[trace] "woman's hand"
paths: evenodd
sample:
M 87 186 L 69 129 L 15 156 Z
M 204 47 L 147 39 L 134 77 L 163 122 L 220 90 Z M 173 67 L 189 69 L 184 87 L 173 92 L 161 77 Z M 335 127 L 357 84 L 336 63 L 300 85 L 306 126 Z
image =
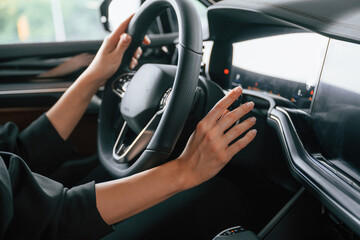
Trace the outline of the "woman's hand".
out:
M 61 137 L 65 140 L 68 138 L 83 115 L 94 94 L 98 91 L 99 87 L 105 84 L 105 83 L 116 71 L 120 66 L 124 53 L 130 44 L 131 40 L 131 36 L 124 33 L 132 17 L 131 15 L 127 20 L 123 22 L 120 26 L 105 39 L 94 59 L 90 65 L 83 73 L 67 90 L 58 101 L 46 114 L 48 118 Z M 140 48 L 135 53 L 130 67 L 135 67 L 142 52 Z M 145 38 L 144 43 L 149 45 L 149 39 Z
M 250 128 L 255 124 L 255 119 L 251 118 L 233 127 L 225 133 L 235 122 L 253 109 L 254 103 L 245 104 L 230 112 L 226 109 L 242 94 L 242 88 L 236 88 L 216 104 L 215 106 L 199 124 L 190 139 L 183 153 L 178 159 L 128 177 L 108 182 L 97 184 L 95 189 L 97 206 L 100 214 L 106 223 L 113 224 L 136 214 L 170 197 L 179 192 L 193 187 L 215 176 L 229 161 L 233 156 L 253 140 L 256 135 L 256 130 L 249 131 L 245 136 L 229 146 L 235 139 Z
M 99 87 L 105 84 L 105 83 L 116 71 L 119 67 L 122 61 L 123 56 L 125 52 L 129 46 L 132 40 L 130 35 L 125 32 L 129 23 L 133 16 L 133 15 L 120 24 L 118 28 L 106 37 L 103 43 L 95 57 L 93 61 L 88 68 L 84 73 L 91 79 L 97 83 Z M 139 47 L 135 52 L 129 67 L 132 69 L 138 64 L 138 60 L 142 54 L 142 49 Z M 150 44 L 150 39 L 147 37 L 145 37 L 143 43 L 146 44 Z
M 196 129 L 190 138 L 184 151 L 181 156 L 177 159 L 181 169 L 181 173 L 184 183 L 183 189 L 188 189 L 208 180 L 214 176 L 229 162 L 232 157 L 251 142 L 255 138 L 257 131 L 253 130 L 249 131 L 246 135 L 229 146 L 234 140 L 253 126 L 256 122 L 256 118 L 250 118 L 236 125 L 227 131 L 234 123 L 253 109 L 255 103 L 251 102 L 244 104 L 230 112 L 227 108 L 242 94 L 242 89 L 239 87 L 233 90 L 226 96 L 216 104 L 203 120 L 199 122 Z

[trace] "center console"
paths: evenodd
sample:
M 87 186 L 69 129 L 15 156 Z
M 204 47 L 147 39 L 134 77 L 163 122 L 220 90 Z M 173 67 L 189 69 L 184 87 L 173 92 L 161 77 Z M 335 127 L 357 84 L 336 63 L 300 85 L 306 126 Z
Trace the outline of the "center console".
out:
M 239 226 L 226 229 L 214 237 L 213 240 L 284 240 L 323 239 L 348 239 L 339 237 L 339 234 L 348 230 L 336 217 L 329 212 L 308 192 L 302 187 L 284 206 L 260 232 L 256 234 L 252 231 Z

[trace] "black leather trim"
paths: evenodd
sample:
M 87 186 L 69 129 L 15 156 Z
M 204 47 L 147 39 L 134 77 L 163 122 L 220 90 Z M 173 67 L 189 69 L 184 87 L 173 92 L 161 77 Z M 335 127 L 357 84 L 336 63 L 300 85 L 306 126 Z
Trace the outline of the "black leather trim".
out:
M 360 43 L 360 11 L 356 11 L 360 8 L 360 2 L 351 0 L 341 0 L 343 1 L 331 0 L 314 1 L 304 0 L 274 0 L 270 2 L 266 0 L 224 0 L 208 8 L 208 14 L 210 25 L 210 32 L 211 36 L 218 36 L 221 32 L 227 30 L 215 27 L 211 23 L 213 18 L 219 20 L 219 16 L 215 15 L 221 15 L 222 20 L 233 18 L 232 25 L 237 25 L 239 30 L 243 28 L 246 24 L 270 25 L 293 27 L 308 30 L 314 32 L 333 38 L 346 41 Z M 236 14 L 230 13 L 236 10 Z
M 276 130 L 283 148 L 291 172 L 295 178 L 299 180 L 302 184 L 315 194 L 326 207 L 347 225 L 351 228 L 358 234 L 360 234 L 360 192 L 314 158 L 305 150 L 299 138 L 295 128 L 285 110 L 278 107 L 271 110 L 268 120 L 268 124 Z
M 87 52 L 92 52 L 98 50 L 103 40 L 97 41 L 89 41 L 67 42 L 58 42 L 38 43 L 16 44 L 6 44 L 0 45 L 0 60 L 7 60 L 19 58 L 32 57 L 57 57 L 74 55 L 78 53 Z
M 255 1 L 250 1 L 254 4 L 260 4 L 258 5 L 269 7 L 276 8 L 283 11 L 289 12 L 290 14 L 294 14 L 310 19 L 324 23 L 332 25 L 336 25 L 341 26 L 345 28 L 360 30 L 360 26 L 359 26 L 352 24 L 331 19 L 318 15 L 305 11 L 289 7 L 285 5 L 273 4 L 267 2 Z

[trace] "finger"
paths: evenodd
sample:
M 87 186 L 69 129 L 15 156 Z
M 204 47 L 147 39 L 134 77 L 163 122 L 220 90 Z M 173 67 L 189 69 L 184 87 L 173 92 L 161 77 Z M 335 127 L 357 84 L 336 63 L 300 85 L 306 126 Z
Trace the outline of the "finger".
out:
M 138 47 L 136 51 L 135 52 L 133 57 L 137 59 L 139 59 L 141 56 L 143 52 L 141 48 L 142 47 Z
M 142 43 L 145 45 L 147 45 L 151 44 L 151 40 L 146 34 Z
M 115 41 L 125 32 L 127 28 L 129 23 L 134 15 L 134 13 L 131 15 L 124 21 L 110 34 L 110 38 L 115 40 Z
M 120 55 L 122 59 L 122 56 L 126 50 L 129 46 L 131 42 L 132 38 L 129 34 L 125 33 L 123 34 L 122 34 L 116 48 L 116 54 Z
M 237 87 L 231 91 L 217 103 L 209 113 L 204 117 L 203 121 L 205 121 L 209 127 L 213 127 L 218 119 L 219 119 L 224 111 L 240 96 L 242 92 L 242 88 L 241 87 Z
M 129 69 L 134 69 L 138 64 L 138 63 L 137 59 L 133 57 L 129 67 L 131 68 Z
M 111 53 L 118 45 L 121 37 L 126 30 L 128 25 L 134 14 L 130 16 L 123 22 L 111 33 L 106 37 L 102 46 L 101 50 L 107 53 Z
M 258 132 L 254 129 L 250 131 L 245 135 L 245 136 L 234 143 L 230 146 L 229 146 L 227 150 L 230 158 L 231 158 L 237 153 L 249 144 L 255 137 L 257 133 Z
M 252 102 L 247 102 L 247 103 L 240 106 L 235 109 L 228 114 L 219 121 L 219 129 L 223 132 L 229 128 L 237 121 L 242 117 L 251 111 L 254 107 L 254 103 Z
M 253 126 L 254 126 L 256 122 L 256 118 L 254 117 L 252 117 L 250 118 L 239 124 L 238 124 L 232 128 L 225 134 L 225 138 L 227 139 L 227 143 L 229 144 Z

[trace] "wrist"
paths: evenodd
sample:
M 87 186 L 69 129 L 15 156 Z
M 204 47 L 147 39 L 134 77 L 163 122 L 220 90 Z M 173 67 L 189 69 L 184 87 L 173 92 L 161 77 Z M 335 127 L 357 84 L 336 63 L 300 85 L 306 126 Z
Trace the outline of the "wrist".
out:
M 179 187 L 180 191 L 184 191 L 189 189 L 197 185 L 194 180 L 191 173 L 190 169 L 186 161 L 180 157 L 172 161 L 176 166 L 177 167 L 176 174 L 178 180 L 177 180 Z
M 83 73 L 70 87 L 67 91 L 68 92 L 72 92 L 76 93 L 77 97 L 77 100 L 82 104 L 88 105 L 91 99 L 98 90 L 99 88 L 98 84 L 93 80 L 91 76 L 88 75 Z
M 89 68 L 88 68 L 80 75 L 81 80 L 85 82 L 94 88 L 98 89 L 99 88 L 104 84 L 102 84 L 103 82 L 102 77 L 95 73 Z
M 179 192 L 181 192 L 187 189 L 186 186 L 186 175 L 181 163 L 180 159 L 175 159 L 159 167 L 163 167 L 166 173 L 170 178 L 168 178 L 169 180 L 168 184 L 170 183 L 172 186 L 172 190 L 173 194 L 175 194 Z
M 79 83 L 84 85 L 89 90 L 94 93 L 100 88 L 103 84 L 102 78 L 91 72 L 93 71 L 88 71 L 88 69 L 82 73 L 78 79 L 78 81 Z

